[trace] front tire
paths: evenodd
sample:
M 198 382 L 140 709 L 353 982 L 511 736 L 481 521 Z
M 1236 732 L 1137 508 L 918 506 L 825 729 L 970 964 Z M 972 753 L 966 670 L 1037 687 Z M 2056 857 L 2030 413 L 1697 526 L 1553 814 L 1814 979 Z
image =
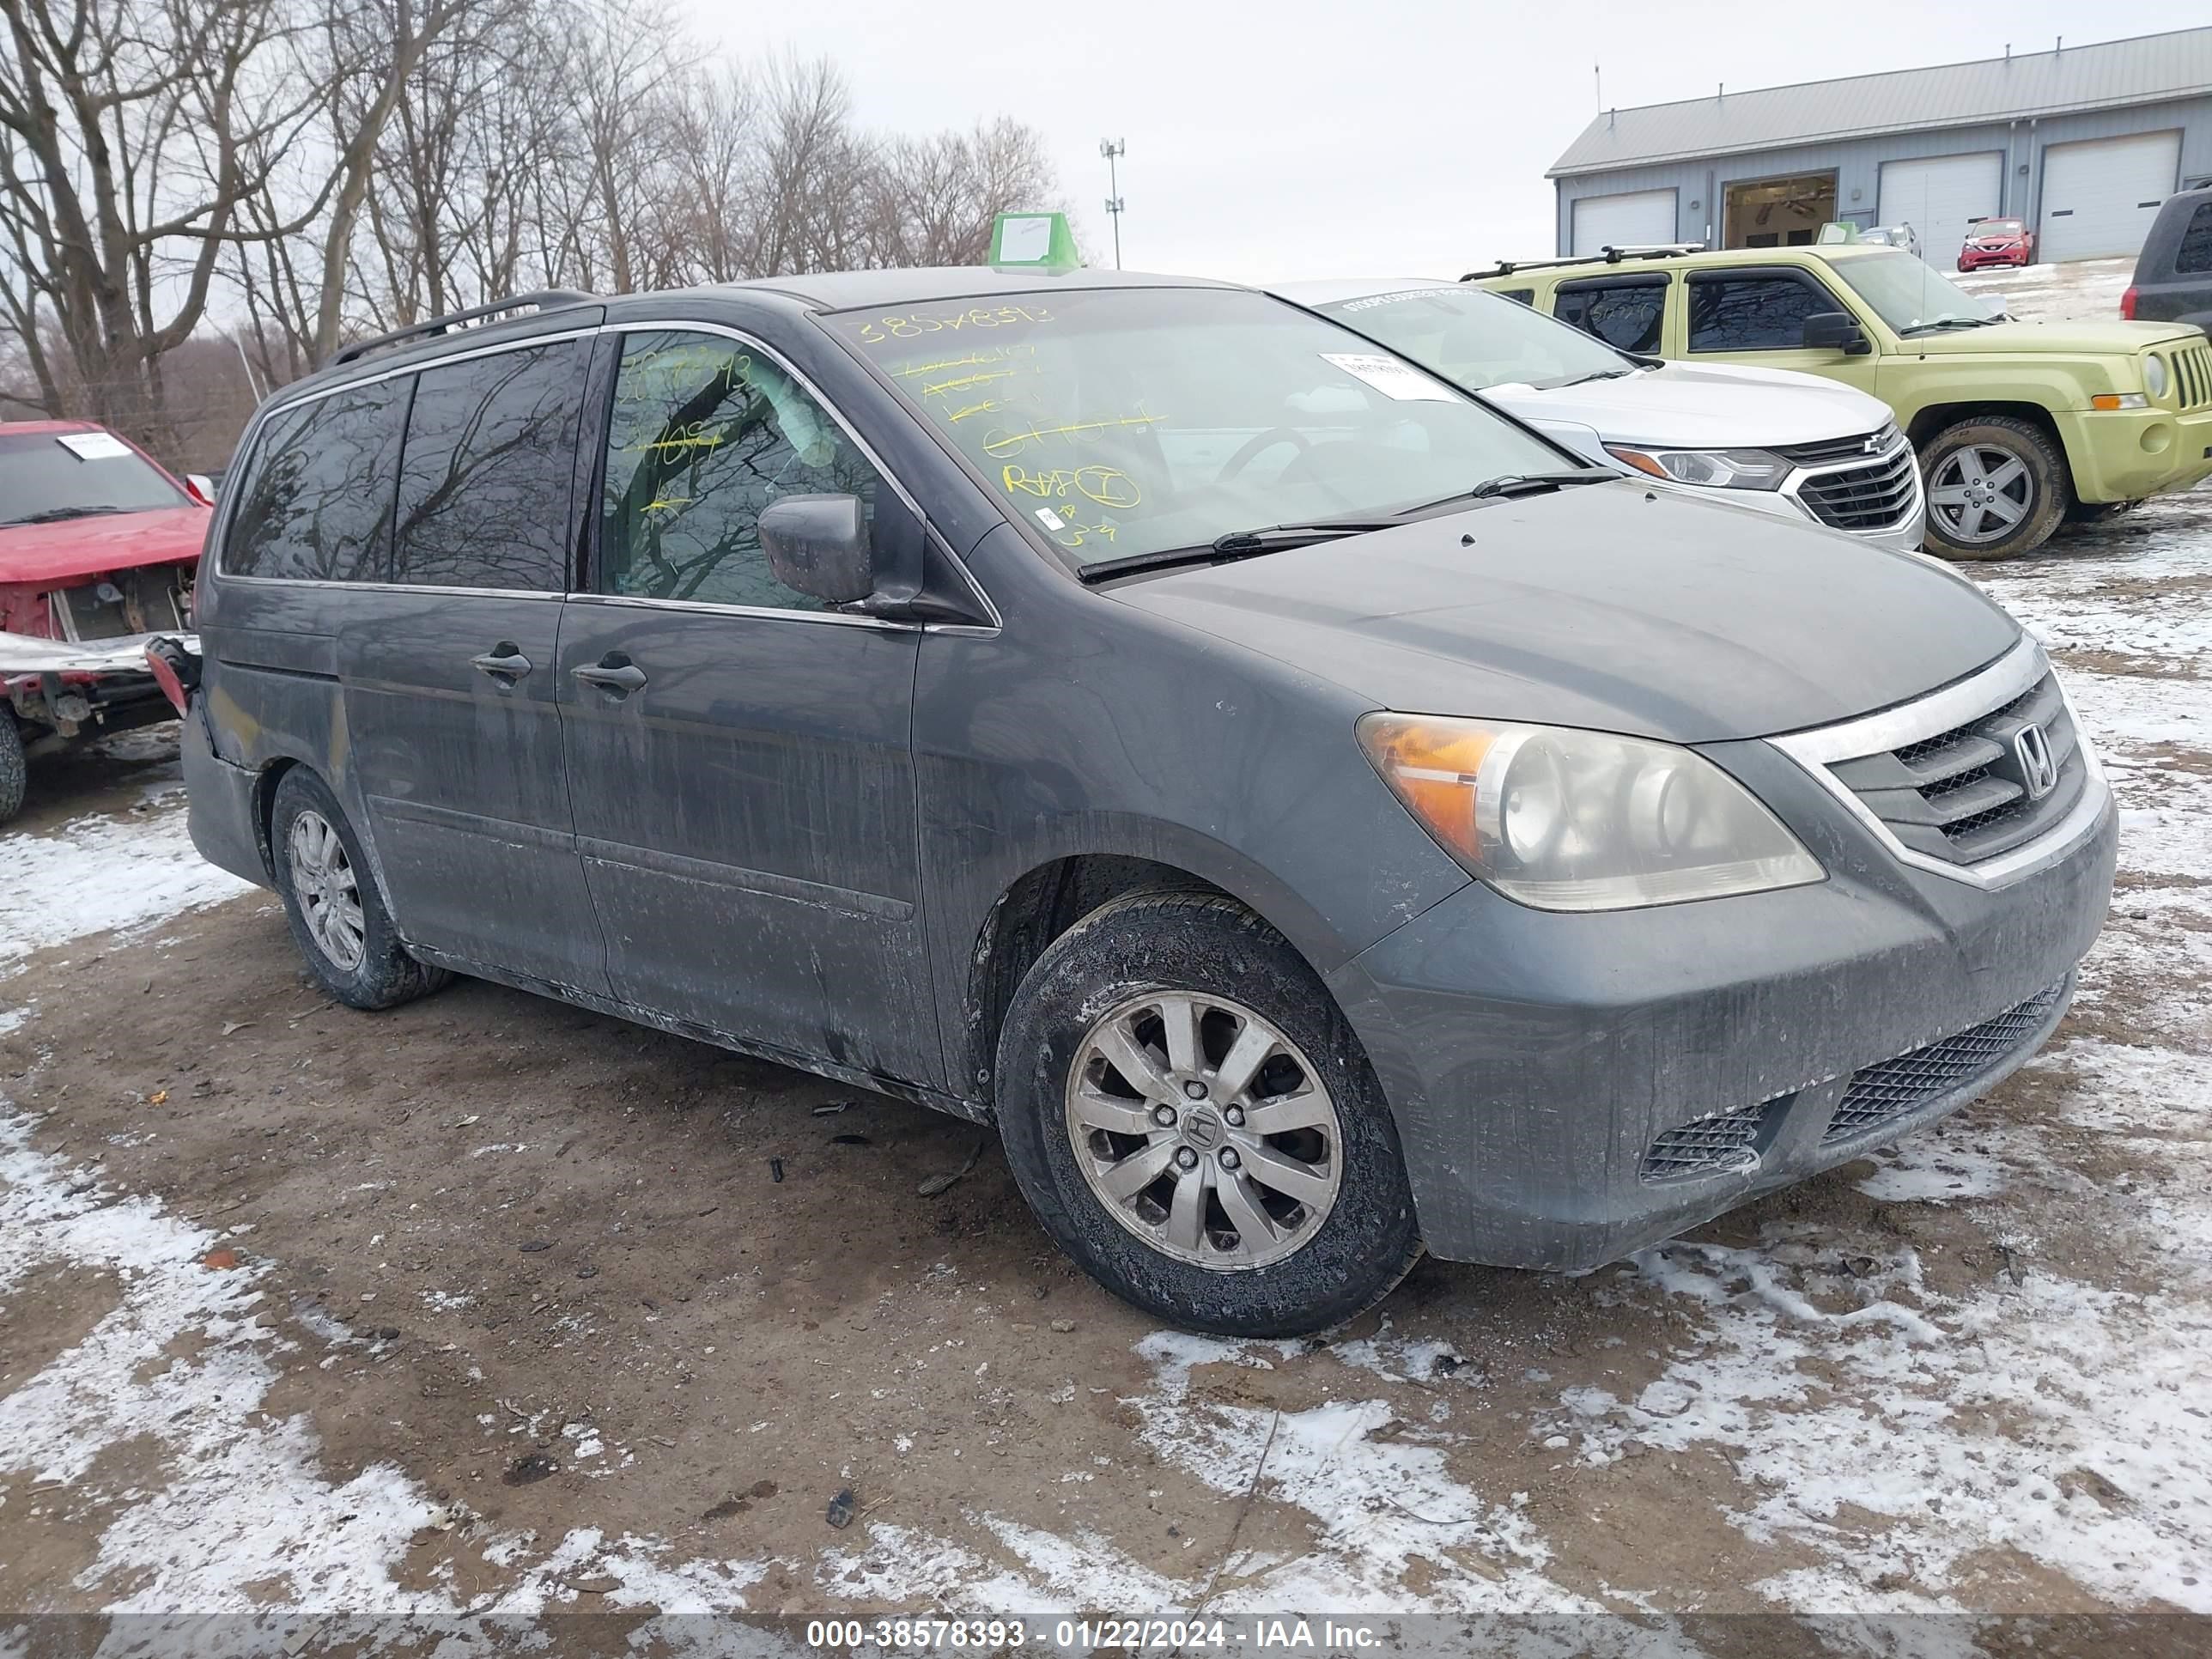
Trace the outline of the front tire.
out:
M 27 762 L 21 732 L 12 711 L 0 707 L 0 826 L 12 820 L 21 811 L 27 788 Z
M 1185 1327 L 1230 1337 L 1304 1335 L 1349 1320 L 1388 1295 L 1422 1254 L 1401 1150 L 1377 1080 L 1333 1000 L 1305 961 L 1271 927 L 1231 898 L 1186 891 L 1128 895 L 1093 912 L 1048 947 L 1018 988 L 997 1048 L 997 1111 L 1010 1164 L 1027 1201 L 1060 1247 L 1100 1283 L 1137 1307 Z
M 2040 546 L 2056 531 L 2072 500 L 2070 476 L 2062 453 L 2040 428 L 2014 416 L 1990 416 L 1960 422 L 1940 432 L 1922 453 L 1927 500 L 1927 550 L 1954 561 L 1978 562 L 2011 558 Z
M 277 890 L 284 903 L 292 934 L 312 978 L 328 995 L 349 1006 L 367 1011 L 387 1009 L 442 988 L 452 975 L 414 959 L 400 939 L 358 839 L 334 795 L 320 778 L 303 767 L 294 767 L 279 780 L 273 805 L 270 840 Z

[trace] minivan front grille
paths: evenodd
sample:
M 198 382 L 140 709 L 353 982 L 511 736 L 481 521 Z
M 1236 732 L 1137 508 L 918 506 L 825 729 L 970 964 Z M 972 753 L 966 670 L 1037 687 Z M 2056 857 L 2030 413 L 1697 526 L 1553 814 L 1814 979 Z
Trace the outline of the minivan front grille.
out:
M 1797 486 L 1798 497 L 1820 522 L 1844 531 L 1879 531 L 1893 526 L 1913 512 L 1917 495 L 1917 467 L 1911 447 L 1900 442 L 1884 456 L 1867 465 L 1811 474 Z
M 2169 359 L 2180 409 L 2187 411 L 2212 403 L 2212 345 L 2196 344 L 2173 351 Z
M 1901 435 L 1894 424 L 1889 422 L 1875 432 L 1800 444 L 1768 447 L 1774 453 L 1800 466 L 1815 466 L 1837 462 L 1860 460 L 1887 452 Z
M 1861 1068 L 1853 1076 L 1823 1133 L 1822 1145 L 1830 1146 L 1857 1138 L 1913 1111 L 2009 1060 L 2040 1026 L 2067 991 L 2067 981 L 2062 981 L 2007 1012 L 1966 1030 L 1896 1057 Z
M 2054 676 L 2047 671 L 2030 689 L 1962 725 L 1886 752 L 1830 763 L 1830 770 L 1906 848 L 1961 866 L 1975 864 L 2028 842 L 2067 817 L 2087 786 L 2088 762 Z

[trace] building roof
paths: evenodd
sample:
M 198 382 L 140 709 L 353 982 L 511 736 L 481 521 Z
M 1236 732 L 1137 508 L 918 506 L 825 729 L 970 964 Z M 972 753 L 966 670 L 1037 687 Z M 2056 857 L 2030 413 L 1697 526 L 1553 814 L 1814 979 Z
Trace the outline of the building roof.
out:
M 1552 177 L 1882 133 L 1981 124 L 2212 94 L 2212 26 L 1976 61 L 1732 93 L 1599 113 L 1548 171 Z

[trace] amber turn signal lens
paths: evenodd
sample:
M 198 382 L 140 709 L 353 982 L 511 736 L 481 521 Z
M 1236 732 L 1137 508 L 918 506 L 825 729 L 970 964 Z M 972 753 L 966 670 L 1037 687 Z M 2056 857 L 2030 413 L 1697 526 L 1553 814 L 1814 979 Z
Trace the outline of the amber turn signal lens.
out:
M 1376 769 L 1425 826 L 1453 851 L 1471 860 L 1479 855 L 1479 844 L 1473 807 L 1475 780 L 1484 757 L 1497 739 L 1494 732 L 1463 721 L 1432 722 L 1410 716 L 1374 715 L 1364 723 L 1360 736 Z

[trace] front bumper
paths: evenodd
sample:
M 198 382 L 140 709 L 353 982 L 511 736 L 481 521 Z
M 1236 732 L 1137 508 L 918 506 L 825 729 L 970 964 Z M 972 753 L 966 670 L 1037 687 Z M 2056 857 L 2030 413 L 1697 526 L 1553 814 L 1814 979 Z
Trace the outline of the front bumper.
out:
M 2011 267 L 2024 268 L 2033 263 L 2031 254 L 2024 248 L 2000 250 L 1970 250 L 1962 252 L 1958 259 L 1958 268 L 1961 272 L 1994 267 Z
M 2157 407 L 2138 410 L 2066 411 L 2056 416 L 2078 499 L 2089 502 L 2129 501 L 2190 489 L 2212 474 L 2212 404 L 2184 412 Z
M 1747 782 L 1794 828 L 1831 874 L 1815 885 L 1722 900 L 1595 915 L 1539 913 L 1474 883 L 1339 969 L 1329 983 L 1375 1065 L 1400 1128 L 1426 1246 L 1446 1259 L 1563 1271 L 1587 1271 L 1954 1111 L 2023 1062 L 2063 1014 L 2075 966 L 2103 924 L 2114 869 L 2118 822 L 2109 799 L 2063 856 L 1994 890 L 1903 866 L 1862 824 L 1840 818 L 1822 786 L 1768 744 L 1741 742 L 1705 751 Z M 1869 1120 L 1864 1100 L 1899 1059 L 1966 1034 L 1937 1087 Z M 1736 1136 L 1718 1165 L 1667 1157 L 1710 1128 Z M 1974 1027 L 2001 1039 L 1974 1048 Z

